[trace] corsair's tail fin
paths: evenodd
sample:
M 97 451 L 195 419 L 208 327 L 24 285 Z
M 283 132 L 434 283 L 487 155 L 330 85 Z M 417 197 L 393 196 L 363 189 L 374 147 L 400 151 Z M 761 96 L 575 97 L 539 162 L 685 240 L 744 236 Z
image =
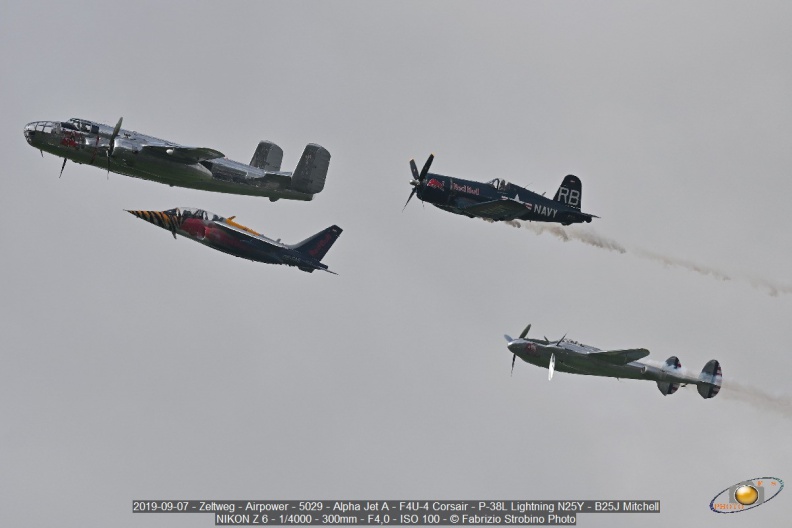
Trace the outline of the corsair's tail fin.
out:
M 582 188 L 580 179 L 573 175 L 567 175 L 562 182 L 562 183 L 554 197 L 554 201 L 566 204 L 568 206 L 580 210 L 582 197 Z
M 268 171 L 276 172 L 280 171 L 283 152 L 279 146 L 269 141 L 261 141 L 258 145 L 254 154 L 249 165 Z
M 708 399 L 717 395 L 721 387 L 722 381 L 722 373 L 720 365 L 717 360 L 710 360 L 704 367 L 698 378 L 697 387 L 698 392 L 703 398 Z
M 342 231 L 340 227 L 333 225 L 301 242 L 290 247 L 299 252 L 321 261 L 331 247 L 340 235 Z
M 319 145 L 315 144 L 308 144 L 305 149 L 292 176 L 292 189 L 300 192 L 312 194 L 319 193 L 324 187 L 325 181 L 329 166 L 331 156 L 327 150 Z

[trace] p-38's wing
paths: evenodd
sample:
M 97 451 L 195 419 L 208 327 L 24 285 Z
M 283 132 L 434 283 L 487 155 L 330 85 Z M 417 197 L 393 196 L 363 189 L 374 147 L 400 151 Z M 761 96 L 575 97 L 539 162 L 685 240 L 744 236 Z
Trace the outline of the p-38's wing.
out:
M 529 211 L 531 211 L 531 204 L 525 203 L 506 197 L 500 199 L 476 204 L 461 209 L 461 213 L 498 220 L 512 220 L 519 217 Z
M 592 352 L 588 354 L 588 357 L 604 361 L 616 365 L 624 365 L 631 362 L 648 356 L 650 352 L 646 349 L 640 348 L 638 349 L 629 349 L 606 351 Z
M 192 147 L 165 145 L 142 145 L 141 152 L 145 154 L 150 154 L 171 159 L 175 161 L 191 164 L 193 164 L 208 160 L 226 157 L 223 153 L 213 149 Z

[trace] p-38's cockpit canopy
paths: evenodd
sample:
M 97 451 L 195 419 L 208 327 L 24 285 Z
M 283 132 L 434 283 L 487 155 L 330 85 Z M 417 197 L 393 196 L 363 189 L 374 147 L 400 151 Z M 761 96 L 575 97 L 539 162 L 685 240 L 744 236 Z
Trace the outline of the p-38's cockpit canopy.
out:
M 205 210 L 197 208 L 176 208 L 165 211 L 167 213 L 184 219 L 189 218 L 195 218 L 205 220 L 218 221 L 223 220 L 223 217 Z
M 496 178 L 486 183 L 500 191 L 505 191 L 509 189 L 510 185 L 508 181 L 501 179 Z

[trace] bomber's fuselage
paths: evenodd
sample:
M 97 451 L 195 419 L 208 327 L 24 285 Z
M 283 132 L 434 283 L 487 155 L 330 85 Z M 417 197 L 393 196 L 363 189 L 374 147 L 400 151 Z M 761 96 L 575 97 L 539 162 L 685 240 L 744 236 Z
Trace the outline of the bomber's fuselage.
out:
M 226 193 L 303 200 L 311 200 L 314 195 L 290 189 L 290 173 L 266 172 L 262 169 L 221 157 L 192 163 L 176 159 L 164 150 L 170 146 L 178 149 L 182 145 L 132 131 L 121 129 L 113 142 L 112 155 L 108 155 L 113 127 L 84 120 L 73 119 L 67 122 L 43 121 L 30 123 L 23 129 L 27 142 L 35 148 L 80 164 L 93 165 L 103 170 L 174 186 Z M 144 145 L 156 145 L 163 150 L 153 153 L 142 151 Z

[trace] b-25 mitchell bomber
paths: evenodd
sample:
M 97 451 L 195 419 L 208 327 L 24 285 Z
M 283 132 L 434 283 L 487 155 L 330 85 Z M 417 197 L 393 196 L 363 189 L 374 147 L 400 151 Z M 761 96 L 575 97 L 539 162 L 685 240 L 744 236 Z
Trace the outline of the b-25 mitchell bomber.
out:
M 133 210 L 127 211 L 135 216 L 170 231 L 175 239 L 177 234 L 189 238 L 216 250 L 253 261 L 293 266 L 310 273 L 316 270 L 320 270 L 335 274 L 321 261 L 343 230 L 334 225 L 297 244 L 287 245 L 278 240 L 272 240 L 234 221 L 234 216 L 226 218 L 204 210 L 195 208 L 175 208 L 165 211 L 155 211 Z
M 680 361 L 676 356 L 671 356 L 662 364 L 654 365 L 638 361 L 649 355 L 649 351 L 642 348 L 605 351 L 561 337 L 557 342 L 546 339 L 530 339 L 526 337 L 531 327 L 530 323 L 516 340 L 505 334 L 509 350 L 513 353 L 512 372 L 517 357 L 528 363 L 549 369 L 548 379 L 552 379 L 555 370 L 576 374 L 655 381 L 660 392 L 664 395 L 674 394 L 680 386 L 694 384 L 702 398 L 708 399 L 718 395 L 722 382 L 722 372 L 718 360 L 709 360 L 697 377 L 682 368 Z
M 428 172 L 434 157 L 430 155 L 419 174 L 414 160 L 409 160 L 413 179 L 409 182 L 413 187 L 404 208 L 416 193 L 418 198 L 439 208 L 456 214 L 496 221 L 517 220 L 552 222 L 568 225 L 575 223 L 589 222 L 597 216 L 581 212 L 582 187 L 580 179 L 573 175 L 566 175 L 553 200 L 502 179 L 497 178 L 485 183 L 460 179 Z
M 272 202 L 281 198 L 308 201 L 323 189 L 331 156 L 327 150 L 316 144 L 308 144 L 293 173 L 280 171 L 283 149 L 271 142 L 261 140 L 249 165 L 227 159 L 222 152 L 209 148 L 190 147 L 121 128 L 122 118 L 114 127 L 81 119 L 71 119 L 65 122 L 41 121 L 28 123 L 24 129 L 25 138 L 31 146 L 63 158 L 62 173 L 67 160 L 82 164 L 95 165 L 112 172 L 175 186 L 225 193 L 268 197 Z

